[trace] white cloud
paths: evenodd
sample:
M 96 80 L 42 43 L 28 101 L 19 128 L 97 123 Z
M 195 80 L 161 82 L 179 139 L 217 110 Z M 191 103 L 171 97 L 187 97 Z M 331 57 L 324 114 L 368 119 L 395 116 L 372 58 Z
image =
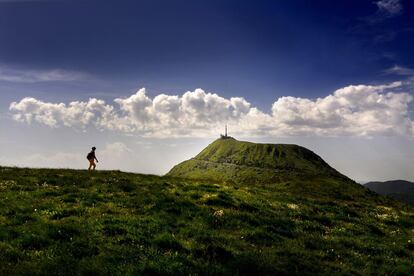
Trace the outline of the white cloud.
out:
M 364 21 L 372 25 L 374 25 L 383 22 L 383 21 L 397 16 L 403 13 L 403 6 L 400 0 L 380 0 L 375 2 L 371 2 L 377 7 L 376 13 L 364 18 Z M 397 32 L 390 32 L 385 30 L 385 33 L 381 34 L 376 37 L 377 42 L 386 41 L 392 40 L 395 36 Z
M 403 8 L 401 2 L 400 4 L 400 0 L 381 0 L 377 2 L 374 3 L 377 5 L 379 11 L 382 12 L 389 14 L 391 16 L 397 15 L 401 12 Z
M 289 136 L 293 135 L 340 136 L 405 135 L 414 137 L 414 124 L 409 115 L 409 104 L 413 98 L 409 93 L 399 91 L 404 88 L 402 82 L 396 82 L 386 85 L 351 85 L 337 90 L 325 97 L 314 99 L 291 97 L 281 97 L 273 103 L 271 113 L 261 111 L 242 98 L 236 97 L 228 99 L 201 89 L 185 92 L 182 96 L 161 94 L 152 98 L 148 97 L 144 88 L 127 98 L 114 99 L 115 105 L 106 104 L 103 100 L 92 98 L 85 102 L 59 103 L 48 103 L 32 98 L 25 98 L 18 102 L 11 103 L 10 110 L 15 120 L 28 123 L 35 122 L 53 127 L 64 126 L 85 129 L 92 127 L 102 130 L 110 130 L 150 137 L 208 137 L 219 133 L 225 123 L 229 124 L 231 133 L 236 136 Z
M 389 135 L 393 134 L 404 135 L 412 135 L 412 122 L 409 117 L 408 112 L 408 105 L 412 100 L 412 96 L 406 93 L 397 93 L 389 92 L 389 90 L 401 86 L 401 82 L 396 82 L 389 85 L 380 85 L 376 86 L 362 85 L 352 85 L 336 90 L 332 95 L 314 100 L 289 97 L 283 97 L 277 100 L 272 107 L 273 117 L 279 122 L 281 127 L 285 128 L 291 133 L 304 134 L 331 135 L 351 135 L 355 136 L 378 135 Z
M 113 106 L 105 104 L 103 100 L 92 98 L 85 102 L 75 101 L 68 104 L 62 103 L 47 103 L 27 96 L 20 101 L 11 103 L 9 109 L 13 114 L 13 118 L 17 121 L 29 123 L 36 122 L 52 127 L 58 127 L 63 126 L 84 129 L 89 126 L 92 125 L 100 129 L 112 129 L 110 130 L 120 129 L 125 131 L 129 130 L 123 128 L 124 124 L 120 123 L 121 120 L 116 113 Z
M 79 72 L 58 69 L 48 70 L 31 70 L 19 69 L 6 66 L 2 65 L 0 68 L 0 81 L 14 82 L 27 83 L 44 82 L 55 81 L 69 81 L 80 80 L 88 78 L 87 74 Z
M 161 94 L 151 99 L 146 95 L 146 88 L 142 88 L 135 94 L 127 98 L 123 99 L 118 98 L 113 100 L 118 104 L 124 119 L 128 121 L 130 126 L 143 134 L 153 136 L 162 136 L 169 135 L 178 136 L 185 136 L 194 135 L 194 131 L 199 136 L 209 135 L 212 129 L 221 128 L 224 122 L 235 122 L 250 111 L 250 104 L 244 99 L 239 97 L 227 99 L 220 96 L 214 93 L 207 93 L 201 89 L 185 92 L 182 96 Z
M 121 142 L 113 142 L 115 143 L 110 143 L 106 145 L 106 147 L 102 150 L 101 154 L 107 158 L 107 159 L 111 159 L 115 157 L 120 157 L 124 155 L 126 153 L 131 153 L 132 151 L 128 146 Z
M 386 74 L 391 74 L 403 76 L 414 76 L 414 70 L 410 68 L 397 65 L 394 65 L 394 66 L 386 70 L 385 71 Z

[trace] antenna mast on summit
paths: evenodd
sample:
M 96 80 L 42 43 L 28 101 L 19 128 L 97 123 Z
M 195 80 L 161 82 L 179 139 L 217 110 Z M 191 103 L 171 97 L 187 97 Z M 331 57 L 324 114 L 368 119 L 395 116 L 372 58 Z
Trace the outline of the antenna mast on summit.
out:
M 225 124 L 225 130 L 224 135 L 222 134 L 220 134 L 220 138 L 223 139 L 227 139 L 232 137 L 228 136 L 227 129 L 227 124 Z

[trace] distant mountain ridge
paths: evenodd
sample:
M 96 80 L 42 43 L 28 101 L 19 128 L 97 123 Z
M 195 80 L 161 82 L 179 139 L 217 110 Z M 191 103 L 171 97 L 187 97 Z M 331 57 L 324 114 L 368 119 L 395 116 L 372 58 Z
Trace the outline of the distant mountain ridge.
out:
M 409 181 L 401 180 L 391 180 L 393 181 L 378 182 L 380 181 L 370 182 L 363 185 L 371 190 L 383 195 L 387 195 L 391 197 L 408 203 L 414 206 L 414 183 Z
M 258 182 L 262 183 L 277 182 L 291 178 L 303 176 L 325 176 L 339 178 L 347 178 L 331 167 L 319 156 L 310 150 L 300 146 L 292 144 L 264 144 L 239 141 L 233 138 L 229 138 L 225 139 L 221 138 L 214 141 L 193 158 L 183 162 L 173 167 L 167 175 L 172 176 L 194 179 L 208 179 L 220 181 L 244 182 Z

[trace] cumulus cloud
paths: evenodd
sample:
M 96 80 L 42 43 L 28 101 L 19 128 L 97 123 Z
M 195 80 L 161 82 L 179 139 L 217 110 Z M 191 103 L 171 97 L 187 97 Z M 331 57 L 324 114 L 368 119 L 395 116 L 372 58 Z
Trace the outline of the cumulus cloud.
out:
M 160 94 L 152 98 L 147 95 L 144 87 L 128 98 L 116 98 L 113 105 L 94 98 L 84 102 L 58 103 L 48 103 L 32 98 L 25 98 L 18 102 L 11 103 L 10 110 L 14 120 L 29 123 L 35 122 L 52 127 L 71 127 L 85 130 L 92 127 L 102 130 L 120 131 L 126 133 L 150 137 L 206 137 L 218 134 L 225 123 L 229 124 L 232 134 L 236 136 L 275 136 L 310 135 L 337 136 L 341 135 L 356 136 L 388 135 L 414 135 L 414 124 L 409 115 L 409 105 L 413 98 L 409 93 L 401 92 L 403 85 L 400 81 L 385 85 L 351 85 L 337 90 L 325 97 L 314 99 L 291 97 L 281 97 L 274 102 L 270 113 L 262 111 L 241 97 L 225 98 L 213 93 L 198 89 L 186 92 L 180 96 Z
M 71 127 L 79 129 L 85 129 L 89 126 L 94 126 L 99 129 L 122 130 L 127 131 L 129 130 L 126 124 L 118 116 L 114 110 L 114 107 L 105 103 L 105 101 L 93 98 L 86 102 L 76 101 L 68 103 L 70 104 L 60 103 L 50 103 L 35 99 L 36 98 L 26 97 L 20 101 L 11 103 L 9 109 L 13 114 L 13 119 L 17 121 L 29 123 L 36 122 L 55 128 L 62 126 Z
M 397 93 L 389 92 L 388 90 L 401 86 L 401 82 L 396 82 L 391 84 L 374 86 L 366 85 L 352 85 L 336 90 L 333 94 L 326 97 L 313 100 L 289 97 L 283 97 L 279 99 L 274 103 L 272 108 L 273 116 L 280 124 L 290 132 L 297 133 L 313 133 L 323 135 L 351 135 L 360 136 L 371 135 L 412 134 L 412 130 L 411 121 L 408 114 L 408 105 L 412 100 L 412 96 L 407 93 Z
M 242 98 L 238 97 L 227 99 L 220 96 L 214 93 L 207 93 L 201 89 L 185 92 L 182 96 L 161 94 L 151 99 L 146 95 L 146 88 L 142 88 L 136 93 L 127 98 L 123 99 L 118 98 L 114 100 L 118 105 L 123 118 L 127 118 L 129 125 L 136 130 L 149 135 L 192 135 L 195 130 L 200 134 L 205 133 L 211 133 L 211 129 L 221 128 L 224 122 L 237 122 L 241 117 L 249 112 L 251 104 Z

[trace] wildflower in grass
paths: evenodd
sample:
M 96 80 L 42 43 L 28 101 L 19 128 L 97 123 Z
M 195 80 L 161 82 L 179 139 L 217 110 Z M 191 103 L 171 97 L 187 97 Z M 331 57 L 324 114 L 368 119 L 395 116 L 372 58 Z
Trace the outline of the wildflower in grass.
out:
M 299 206 L 296 204 L 290 203 L 286 205 L 288 206 L 287 207 L 294 210 L 299 209 Z
M 222 210 L 218 210 L 214 212 L 213 215 L 215 217 L 223 217 L 224 215 L 224 211 Z

